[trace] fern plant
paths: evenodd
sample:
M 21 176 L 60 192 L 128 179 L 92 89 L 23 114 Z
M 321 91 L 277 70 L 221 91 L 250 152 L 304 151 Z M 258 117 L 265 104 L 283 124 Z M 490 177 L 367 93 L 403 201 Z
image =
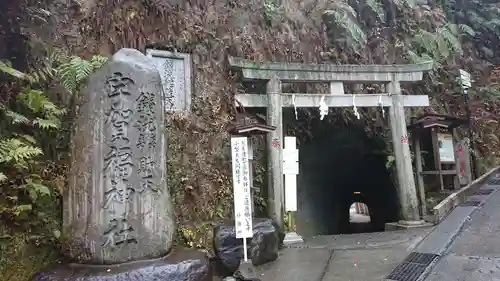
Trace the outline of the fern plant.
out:
M 69 93 L 74 94 L 79 90 L 79 85 L 91 74 L 97 69 L 103 66 L 107 61 L 107 57 L 96 55 L 87 60 L 83 59 L 77 56 L 73 56 L 59 66 L 56 71 L 61 83 L 64 87 Z
M 329 37 L 333 42 L 335 44 L 341 44 L 351 49 L 356 53 L 360 53 L 362 49 L 367 44 L 367 36 L 357 18 L 358 16 L 357 11 L 347 3 L 343 1 L 333 1 L 328 9 L 324 11 L 323 16 L 325 21 L 330 27 Z
M 46 132 L 60 132 L 62 128 L 61 119 L 68 111 L 52 102 L 44 91 L 33 88 L 33 86 L 56 77 L 71 95 L 76 94 L 80 84 L 91 74 L 105 63 L 107 58 L 99 56 L 94 56 L 88 61 L 75 56 L 71 57 L 66 56 L 61 52 L 54 52 L 52 56 L 49 56 L 44 66 L 28 74 L 12 68 L 9 62 L 0 62 L 0 73 L 4 73 L 17 80 L 18 84 L 24 85 L 21 91 L 15 95 L 13 99 L 7 100 L 0 103 L 0 117 L 2 129 L 0 136 L 0 188 L 4 197 L 0 202 L 8 202 L 0 204 L 0 214 L 5 213 L 16 216 L 33 210 L 33 205 L 40 196 L 51 195 L 50 189 L 44 182 L 44 161 L 40 161 L 44 155 L 44 151 L 39 141 L 47 137 Z M 28 194 L 28 199 L 23 194 Z
M 25 87 L 21 93 L 16 96 L 16 101 L 9 103 L 20 110 L 26 110 L 26 114 L 11 110 L 6 104 L 0 104 L 0 113 L 4 116 L 3 120 L 8 121 L 3 125 L 7 128 L 0 136 L 0 165 L 5 171 L 9 171 L 15 178 L 11 180 L 5 172 L 0 172 L 0 183 L 4 183 L 10 180 L 12 182 L 18 182 L 16 174 L 22 173 L 24 178 L 18 188 L 28 188 L 35 187 L 39 190 L 43 190 L 43 194 L 48 194 L 47 187 L 41 188 L 42 184 L 34 181 L 32 175 L 23 173 L 32 168 L 33 160 L 38 156 L 43 154 L 42 149 L 38 147 L 35 139 L 30 134 L 23 134 L 23 127 L 32 127 L 33 129 L 48 130 L 60 128 L 59 118 L 65 113 L 65 110 L 60 108 L 50 101 L 43 92 Z M 2 63 L 0 66 L 1 71 L 19 79 L 24 79 L 28 80 L 27 75 L 12 68 L 6 63 Z M 32 183 L 27 185 L 28 181 Z
M 9 62 L 0 62 L 0 75 L 5 76 L 12 82 L 4 85 L 15 85 L 16 93 L 7 95 L 7 99 L 0 100 L 0 217 L 13 219 L 13 225 L 20 226 L 29 229 L 30 236 L 37 239 L 42 238 L 57 239 L 59 231 L 58 219 L 54 217 L 58 212 L 54 210 L 57 193 L 64 187 L 64 163 L 60 161 L 62 154 L 56 150 L 65 149 L 68 138 L 63 137 L 69 135 L 69 131 L 66 125 L 71 123 L 71 118 L 66 109 L 53 102 L 47 92 L 43 91 L 48 82 L 59 82 L 67 91 L 71 99 L 76 96 L 81 85 L 87 77 L 106 62 L 107 58 L 100 56 L 94 56 L 88 60 L 73 56 L 68 56 L 64 51 L 54 50 L 35 70 L 24 73 L 13 68 Z M 63 120 L 69 121 L 63 124 Z M 7 86 L 1 89 L 6 90 Z

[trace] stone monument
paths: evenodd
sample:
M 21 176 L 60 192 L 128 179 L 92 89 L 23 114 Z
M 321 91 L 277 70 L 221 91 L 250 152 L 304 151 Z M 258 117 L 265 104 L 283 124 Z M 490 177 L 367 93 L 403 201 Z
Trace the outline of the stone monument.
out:
M 175 221 L 170 193 L 166 180 L 166 148 L 163 93 L 160 75 L 151 59 L 134 49 L 120 49 L 109 62 L 90 77 L 78 104 L 75 124 L 76 129 L 72 145 L 72 160 L 69 178 L 69 186 L 64 194 L 63 233 L 65 248 L 70 258 L 79 264 L 69 264 L 39 273 L 34 280 L 42 281 L 49 280 L 170 280 L 211 280 L 210 269 L 205 255 L 196 251 L 171 250 L 175 228 Z
M 170 193 L 166 181 L 166 145 L 164 133 L 164 121 L 161 80 L 155 66 L 149 64 L 148 58 L 136 50 L 122 49 L 112 59 L 109 63 L 90 77 L 78 109 L 76 124 L 77 128 L 73 142 L 72 153 L 73 157 L 69 178 L 70 185 L 64 197 L 64 231 L 67 240 L 70 257 L 83 262 L 110 264 L 165 255 L 171 246 L 175 229 Z

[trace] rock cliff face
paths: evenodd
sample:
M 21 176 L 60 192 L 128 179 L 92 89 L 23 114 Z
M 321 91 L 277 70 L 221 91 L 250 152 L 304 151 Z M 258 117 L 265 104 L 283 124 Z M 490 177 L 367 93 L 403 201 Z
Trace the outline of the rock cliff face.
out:
M 177 239 L 193 246 L 211 248 L 213 222 L 230 216 L 232 208 L 232 189 L 226 156 L 229 149 L 228 125 L 232 122 L 235 115 L 233 95 L 242 90 L 240 81 L 232 74 L 225 61 L 228 55 L 258 60 L 295 61 L 317 61 L 324 45 L 324 38 L 309 20 L 293 7 L 286 14 L 260 1 L 229 2 L 225 1 L 180 1 L 176 2 L 159 0 L 139 1 L 99 0 L 77 1 L 35 1 L 27 0 L 0 4 L 6 6 L 7 16 L 2 19 L 0 38 L 9 43 L 9 48 L 0 47 L 0 58 L 19 58 L 19 70 L 26 70 L 26 60 L 32 68 L 39 68 L 53 46 L 69 54 L 84 57 L 98 53 L 108 57 L 121 48 L 134 48 L 144 53 L 147 45 L 163 49 L 191 54 L 193 69 L 193 98 L 190 114 L 178 113 L 166 115 L 168 127 L 168 181 L 172 193 L 178 224 Z M 11 268 L 6 274 L 23 280 L 51 261 L 41 258 L 36 262 L 29 262 L 12 257 L 5 268 Z M 255 185 L 264 188 L 259 167 L 255 176 Z M 262 159 L 261 147 L 256 146 L 256 160 Z M 59 94 L 65 103 L 69 98 L 67 94 Z M 263 202 L 262 193 L 257 195 L 256 202 Z M 263 139 L 256 139 L 255 143 L 263 144 Z M 23 265 L 14 269 L 11 264 Z M 62 92 L 61 88 L 56 88 L 54 92 Z M 25 51 L 30 45 L 30 52 Z M 257 88 L 252 86 L 248 91 Z M 22 247 L 17 245 L 11 249 Z
M 144 52 L 147 47 L 191 54 L 193 73 L 191 112 L 167 114 L 168 132 L 168 181 L 173 193 L 176 212 L 183 237 L 190 241 L 203 240 L 203 244 L 210 245 L 210 225 L 201 223 L 215 221 L 222 217 L 229 217 L 232 209 L 232 188 L 230 180 L 230 170 L 225 163 L 229 145 L 228 125 L 232 123 L 235 113 L 233 95 L 242 89 L 240 80 L 232 74 L 226 63 L 227 55 L 257 60 L 298 61 L 317 61 L 325 41 L 311 21 L 302 23 L 277 12 L 267 11 L 261 1 L 227 3 L 223 1 L 204 3 L 185 2 L 180 9 L 168 1 L 119 1 L 103 1 L 97 6 L 83 11 L 73 24 L 81 27 L 76 37 L 78 41 L 69 43 L 70 48 L 80 54 L 99 52 L 103 54 L 111 53 L 122 47 L 134 48 Z M 257 162 L 262 158 L 261 147 L 257 147 Z M 261 181 L 255 184 L 261 186 L 265 189 Z M 256 141 L 262 143 L 262 138 Z

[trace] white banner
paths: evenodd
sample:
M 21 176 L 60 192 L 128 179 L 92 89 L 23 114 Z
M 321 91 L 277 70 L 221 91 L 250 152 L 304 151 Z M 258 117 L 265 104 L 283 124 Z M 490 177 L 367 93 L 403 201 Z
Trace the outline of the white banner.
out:
M 231 137 L 232 163 L 233 184 L 234 200 L 234 206 L 236 237 L 239 238 L 249 238 L 253 237 L 251 207 L 250 174 L 248 144 L 247 137 Z
M 298 149 L 296 149 L 296 137 L 285 137 L 285 148 L 283 151 L 283 173 L 285 177 L 285 211 L 297 211 L 297 175 L 299 172 L 299 166 L 298 162 L 299 158 L 299 154 Z

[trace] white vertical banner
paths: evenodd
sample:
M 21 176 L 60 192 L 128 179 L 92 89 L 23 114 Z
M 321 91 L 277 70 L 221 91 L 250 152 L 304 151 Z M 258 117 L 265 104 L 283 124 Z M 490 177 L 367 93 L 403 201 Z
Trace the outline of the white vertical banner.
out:
M 251 238 L 253 235 L 252 227 L 250 179 L 250 175 L 248 143 L 247 137 L 231 137 L 232 163 L 233 186 L 234 198 L 235 225 L 236 233 L 236 238 Z M 247 241 L 244 239 L 245 245 Z
M 297 211 L 297 174 L 299 173 L 298 162 L 298 149 L 296 149 L 296 137 L 285 137 L 284 140 L 285 140 L 283 154 L 283 172 L 285 179 L 285 211 Z

